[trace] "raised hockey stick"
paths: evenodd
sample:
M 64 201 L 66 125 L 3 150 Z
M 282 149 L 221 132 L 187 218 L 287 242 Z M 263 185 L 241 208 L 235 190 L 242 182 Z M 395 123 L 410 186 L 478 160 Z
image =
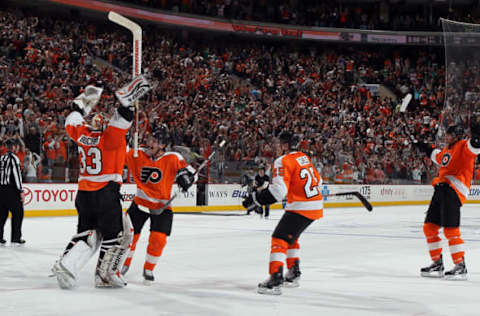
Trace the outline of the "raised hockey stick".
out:
M 370 212 L 372 211 L 373 207 L 363 195 L 357 191 L 352 191 L 348 192 L 344 192 L 331 194 L 325 195 L 325 197 L 337 196 L 341 196 L 352 195 L 359 199 L 360 201 L 366 209 Z
M 133 41 L 132 64 L 132 79 L 136 77 L 141 74 L 142 52 L 142 28 L 136 23 L 113 11 L 108 12 L 108 18 L 109 20 L 130 30 L 133 35 Z M 134 157 L 138 157 L 138 130 L 139 110 L 138 101 L 135 101 L 135 114 L 134 137 Z
M 213 157 L 218 149 L 222 148 L 225 145 L 226 141 L 222 140 L 219 145 L 217 149 L 213 151 L 212 152 L 202 163 L 197 169 L 193 175 L 194 176 L 198 174 L 208 163 Z M 151 214 L 156 215 L 158 215 L 162 213 L 172 202 L 177 196 L 177 192 L 175 192 L 171 197 L 164 205 L 162 208 L 155 210 L 151 210 Z
M 408 122 L 406 118 L 406 110 L 412 98 L 412 94 L 408 93 L 403 99 L 400 107 L 399 112 L 402 113 L 402 117 L 404 121 L 406 128 L 405 127 L 406 133 L 412 142 L 416 142 L 416 141 L 410 130 L 409 125 L 408 127 Z

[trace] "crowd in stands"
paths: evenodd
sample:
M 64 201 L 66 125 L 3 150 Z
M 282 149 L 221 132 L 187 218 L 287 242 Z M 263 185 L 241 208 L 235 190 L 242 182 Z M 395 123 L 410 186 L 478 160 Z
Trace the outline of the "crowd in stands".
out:
M 452 2 L 447 3 L 435 2 L 431 7 L 429 3 L 406 4 L 402 1 L 391 1 L 349 2 L 332 0 L 199 0 L 123 0 L 123 2 L 142 6 L 175 12 L 194 14 L 226 19 L 244 20 L 299 25 L 303 26 L 385 30 L 424 31 L 440 31 L 439 17 L 473 23 L 478 22 L 479 10 L 478 2 L 468 6 L 451 7 Z
M 377 183 L 426 182 L 436 172 L 427 159 L 414 150 L 405 131 L 404 122 L 396 109 L 399 103 L 392 98 L 381 98 L 360 83 L 382 83 L 400 97 L 411 91 L 414 95 L 409 114 L 410 128 L 425 141 L 433 141 L 439 113 L 443 106 L 445 69 L 441 60 L 442 50 L 415 49 L 413 54 L 401 49 L 347 49 L 325 45 L 297 47 L 289 42 L 261 42 L 219 37 L 212 40 L 208 35 L 179 33 L 148 27 L 144 30 L 143 71 L 154 87 L 148 97 L 141 101 L 140 130 L 155 134 L 167 133 L 173 145 L 191 160 L 207 156 L 221 137 L 229 140 L 217 159 L 225 163 L 211 165 L 219 170 L 219 178 L 228 177 L 228 172 L 248 167 L 261 160 L 270 163 L 275 156 L 273 144 L 280 130 L 287 129 L 301 136 L 300 149 L 310 154 L 326 181 L 332 183 Z M 131 58 L 131 36 L 114 29 L 103 31 L 92 22 L 43 16 L 28 16 L 19 11 L 0 11 L 0 76 L 4 79 L 0 83 L 0 138 L 15 137 L 23 140 L 23 161 L 25 177 L 30 181 L 75 181 L 78 173 L 78 159 L 76 147 L 66 135 L 63 127 L 73 99 L 88 83 L 103 87 L 105 91 L 96 110 L 111 114 L 115 106 L 114 91 L 130 80 Z

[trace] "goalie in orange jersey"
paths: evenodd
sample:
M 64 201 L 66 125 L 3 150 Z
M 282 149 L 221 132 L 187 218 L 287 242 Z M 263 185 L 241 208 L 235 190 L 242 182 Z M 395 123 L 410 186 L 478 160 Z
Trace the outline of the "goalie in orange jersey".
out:
M 480 153 L 480 124 L 473 118 L 470 128 L 472 134 L 470 139 L 464 139 L 464 132 L 462 127 L 458 125 L 451 125 L 446 132 L 446 140 L 447 146 L 441 150 L 432 148 L 432 146 L 419 141 L 413 144 L 424 152 L 436 164 L 440 167 L 439 174 L 433 181 L 434 193 L 425 219 L 423 228 L 426 238 L 431 258 L 433 262 L 430 266 L 421 268 L 421 276 L 428 277 L 443 277 L 450 280 L 467 280 L 467 271 L 464 256 L 465 252 L 463 247 L 464 243 L 460 234 L 460 209 L 469 193 L 476 156 Z M 438 233 L 441 226 L 448 242 L 452 259 L 455 265 L 453 269 L 444 273 L 441 240 Z
M 153 271 L 159 259 L 166 244 L 167 237 L 171 232 L 173 217 L 173 213 L 170 205 L 165 207 L 165 203 L 170 199 L 172 187 L 175 181 L 183 192 L 187 192 L 195 180 L 195 171 L 179 153 L 165 151 L 168 144 L 167 134 L 157 138 L 151 135 L 146 135 L 143 140 L 136 159 L 131 149 L 127 155 L 126 164 L 137 185 L 137 192 L 128 210 L 134 229 L 134 239 L 121 272 L 124 276 L 129 269 L 141 231 L 146 221 L 150 218 L 150 233 L 143 273 L 144 283 L 147 285 L 154 281 Z

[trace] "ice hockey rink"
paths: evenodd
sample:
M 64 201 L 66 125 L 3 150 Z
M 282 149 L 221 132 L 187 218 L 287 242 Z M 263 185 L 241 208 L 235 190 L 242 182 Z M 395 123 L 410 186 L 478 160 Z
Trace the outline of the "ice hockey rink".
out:
M 76 217 L 36 218 L 25 218 L 23 231 L 27 246 L 20 248 L 0 247 L 0 315 L 262 315 L 480 315 L 480 206 L 465 205 L 462 216 L 462 235 L 466 243 L 466 261 L 469 274 L 469 281 L 450 281 L 419 277 L 419 268 L 430 263 L 422 229 L 426 206 L 407 206 L 375 207 L 371 214 L 362 208 L 333 208 L 325 210 L 324 218 L 312 224 L 300 238 L 302 278 L 300 288 L 284 288 L 281 296 L 260 295 L 256 293 L 256 285 L 267 277 L 270 236 L 283 211 L 273 210 L 269 220 L 262 219 L 257 215 L 244 216 L 242 212 L 230 213 L 226 216 L 175 214 L 173 232 L 155 272 L 156 282 L 151 286 L 143 286 L 141 275 L 148 236 L 148 226 L 144 228 L 131 269 L 127 275 L 129 283 L 125 289 L 94 289 L 93 275 L 96 259 L 92 259 L 82 272 L 78 288 L 69 291 L 58 289 L 55 278 L 49 278 L 50 269 L 76 228 Z M 445 241 L 444 256 L 447 270 L 453 266 Z M 6 238 L 10 233 L 8 220 L 6 227 Z

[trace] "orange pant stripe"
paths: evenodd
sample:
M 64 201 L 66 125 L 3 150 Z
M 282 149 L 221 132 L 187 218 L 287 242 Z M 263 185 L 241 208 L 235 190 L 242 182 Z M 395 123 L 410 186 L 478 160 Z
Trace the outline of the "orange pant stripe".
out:
M 269 273 L 272 274 L 279 271 L 280 268 L 283 267 L 284 263 L 283 261 L 278 261 L 273 258 L 276 258 L 281 257 L 285 258 L 287 253 L 288 246 L 289 246 L 287 242 L 283 240 L 278 238 L 272 237 L 271 246 L 271 259 L 269 265 Z M 282 257 L 274 254 L 278 253 L 282 255 Z
M 152 231 L 149 237 L 149 243 L 147 249 L 147 258 L 150 258 L 150 260 L 146 260 L 144 266 L 144 270 L 153 270 L 158 260 L 162 253 L 167 241 L 166 242 L 167 237 L 164 233 Z
M 425 223 L 423 227 L 423 229 L 429 248 L 429 253 L 433 261 L 440 259 L 442 252 L 442 248 L 440 242 L 441 242 L 441 238 L 439 236 L 439 232 L 440 226 L 437 225 L 432 223 Z
M 453 262 L 456 264 L 461 262 L 463 260 L 465 252 L 463 247 L 464 243 L 463 238 L 462 240 L 459 228 L 460 227 L 456 227 L 452 228 L 444 228 L 444 233 L 449 242 L 449 246 Z

